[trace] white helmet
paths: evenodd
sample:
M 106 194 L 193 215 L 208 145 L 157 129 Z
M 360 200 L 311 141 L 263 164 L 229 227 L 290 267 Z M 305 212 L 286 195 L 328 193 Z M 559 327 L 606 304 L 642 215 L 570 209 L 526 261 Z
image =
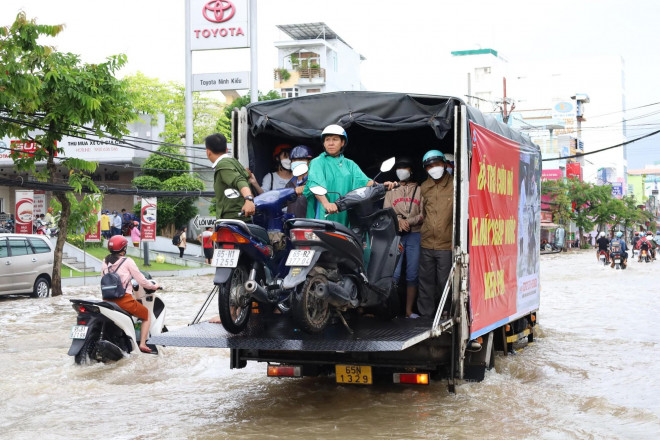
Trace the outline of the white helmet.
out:
M 336 124 L 331 124 L 324 128 L 324 129 L 321 135 L 322 140 L 324 140 L 325 136 L 330 135 L 337 135 L 343 138 L 346 143 L 347 141 L 347 136 L 346 132 L 343 127 L 340 126 Z
M 599 233 L 599 238 L 601 238 L 605 236 L 605 231 L 604 233 L 603 231 Z

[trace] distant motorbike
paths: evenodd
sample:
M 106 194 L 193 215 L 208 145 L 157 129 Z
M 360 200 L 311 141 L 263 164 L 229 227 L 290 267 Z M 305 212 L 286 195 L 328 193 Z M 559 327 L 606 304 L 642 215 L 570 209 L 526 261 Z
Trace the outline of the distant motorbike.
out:
M 290 253 L 286 264 L 292 267 L 281 285 L 286 288 L 296 288 L 291 300 L 292 315 L 297 325 L 307 333 L 321 333 L 329 321 L 331 312 L 337 311 L 339 317 L 348 327 L 340 312 L 359 307 L 372 308 L 381 318 L 390 319 L 395 316 L 398 308 L 398 296 L 393 288 L 392 277 L 400 254 L 397 216 L 391 208 L 379 209 L 379 202 L 385 197 L 386 189 L 384 185 L 375 183 L 370 187 L 362 187 L 343 195 L 334 202 L 340 212 L 347 211 L 352 229 L 333 221 L 314 219 L 290 219 L 286 226 L 295 247 Z M 382 164 L 381 172 L 389 171 L 393 167 L 395 159 L 391 158 Z M 325 195 L 328 191 L 319 187 L 313 187 L 309 190 L 318 195 Z
M 73 309 L 77 312 L 77 321 L 71 330 L 70 337 L 73 341 L 67 355 L 74 356 L 75 364 L 83 364 L 87 362 L 106 362 L 120 360 L 125 355 L 135 351 L 140 352 L 138 345 L 141 331 L 141 320 L 129 314 L 113 302 L 93 299 L 71 299 Z M 132 279 L 133 295 L 148 309 L 150 322 L 149 337 L 168 331 L 165 325 L 166 308 L 164 303 L 155 290 L 145 289 L 138 285 L 136 281 Z M 158 354 L 157 346 L 149 345 L 153 353 Z M 146 277 L 150 279 L 149 274 L 145 273 Z
M 626 268 L 626 266 L 623 262 L 623 258 L 622 253 L 617 251 L 618 252 L 613 252 L 609 255 L 612 261 L 612 267 L 616 269 L 617 270 Z
M 640 251 L 639 260 L 641 262 L 643 262 L 650 263 L 652 260 L 650 253 L 647 249 L 642 248 Z
M 606 266 L 606 265 L 610 264 L 608 252 L 606 250 L 603 250 L 599 251 L 599 259 L 600 263 L 601 263 Z

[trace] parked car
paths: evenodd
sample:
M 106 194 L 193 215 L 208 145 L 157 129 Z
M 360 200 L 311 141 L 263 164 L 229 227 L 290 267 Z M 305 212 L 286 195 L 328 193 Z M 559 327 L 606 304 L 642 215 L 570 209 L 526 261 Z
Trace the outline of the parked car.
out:
M 34 297 L 44 298 L 49 296 L 54 258 L 54 247 L 46 236 L 27 234 L 11 234 L 0 234 L 0 295 L 17 294 L 29 294 Z

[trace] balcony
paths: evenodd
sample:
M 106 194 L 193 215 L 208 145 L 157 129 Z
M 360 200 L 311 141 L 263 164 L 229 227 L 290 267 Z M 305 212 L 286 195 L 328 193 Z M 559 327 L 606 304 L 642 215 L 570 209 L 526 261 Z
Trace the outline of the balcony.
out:
M 324 84 L 326 81 L 326 69 L 318 67 L 312 68 L 300 68 L 293 70 L 289 70 L 281 68 L 279 69 L 274 69 L 275 88 L 288 87 L 297 85 L 318 84 Z

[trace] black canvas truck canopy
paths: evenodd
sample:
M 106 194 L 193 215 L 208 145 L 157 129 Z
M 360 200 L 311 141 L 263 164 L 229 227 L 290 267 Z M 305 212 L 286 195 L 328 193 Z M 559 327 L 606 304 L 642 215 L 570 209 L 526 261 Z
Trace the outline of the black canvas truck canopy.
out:
M 339 124 L 347 130 L 348 140 L 345 155 L 355 161 L 368 176 L 374 176 L 383 160 L 393 156 L 407 156 L 418 163 L 417 176 L 422 176 L 421 158 L 425 152 L 431 149 L 438 149 L 446 154 L 454 154 L 455 132 L 455 107 L 465 104 L 461 99 L 453 97 L 398 93 L 357 91 L 316 94 L 303 97 L 251 103 L 246 107 L 248 120 L 247 147 L 248 159 L 238 156 L 241 161 L 246 163 L 259 179 L 272 170 L 271 158 L 273 149 L 280 143 L 287 143 L 293 146 L 303 144 L 312 148 L 316 154 L 322 153 L 321 134 L 324 127 L 331 124 Z M 534 149 L 538 149 L 528 138 L 492 117 L 481 113 L 478 109 L 467 107 L 468 119 L 498 134 Z

